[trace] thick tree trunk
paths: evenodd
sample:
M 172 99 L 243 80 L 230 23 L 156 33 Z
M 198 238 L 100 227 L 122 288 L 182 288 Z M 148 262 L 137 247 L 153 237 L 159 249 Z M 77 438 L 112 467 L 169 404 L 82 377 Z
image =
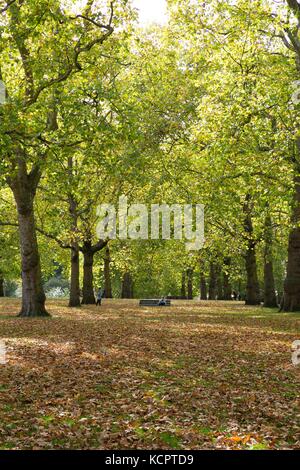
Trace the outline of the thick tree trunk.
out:
M 223 296 L 224 300 L 231 300 L 231 296 L 232 288 L 230 283 L 229 274 L 229 270 L 231 263 L 231 259 L 228 257 L 224 259 L 223 281 Z
M 22 307 L 19 316 L 24 317 L 29 317 L 48 316 L 45 306 L 46 297 L 43 288 L 39 252 L 37 239 L 33 204 L 37 186 L 40 179 L 40 172 L 38 167 L 34 167 L 28 175 L 26 165 L 22 155 L 18 162 L 18 173 L 13 179 L 9 179 L 8 182 L 13 192 L 17 207 L 18 215 L 21 254 L 22 276 Z
M 281 310 L 286 311 L 296 311 L 300 310 L 300 168 L 298 164 L 295 170 L 296 175 L 294 179 L 295 185 L 295 190 L 292 217 L 292 228 L 289 235 L 288 254 L 287 275 L 284 284 L 284 293 L 281 305 Z M 300 147 L 300 140 L 298 140 L 298 147 Z
M 182 272 L 181 285 L 181 299 L 185 299 L 187 298 L 186 293 L 186 272 L 184 271 Z
M 25 211 L 21 208 L 18 207 L 19 214 L 18 215 L 20 236 L 21 248 L 22 270 L 22 308 L 19 316 L 26 317 L 43 316 L 47 316 L 48 314 L 45 309 L 45 296 L 42 284 L 41 268 L 35 225 L 33 207 L 32 207 Z
M 190 267 L 187 271 L 187 275 L 188 283 L 187 281 L 188 293 L 188 299 L 191 300 L 193 299 L 193 269 L 191 268 Z
M 265 219 L 265 238 L 264 261 L 264 307 L 278 307 L 275 289 L 275 285 L 273 267 L 273 261 L 272 244 L 273 246 L 272 221 L 270 215 L 268 214 Z
M 84 262 L 83 275 L 83 293 L 82 304 L 87 305 L 92 305 L 96 303 L 95 300 L 93 281 L 93 271 L 94 257 L 94 253 L 89 242 L 85 242 L 83 249 Z
M 108 243 L 100 239 L 96 244 L 92 245 L 90 232 L 86 241 L 84 241 L 83 246 L 79 247 L 80 251 L 83 253 L 84 259 L 83 282 L 83 295 L 82 304 L 92 305 L 96 303 L 95 299 L 93 281 L 93 275 L 94 255 L 98 252 L 102 250 Z
M 260 305 L 260 295 L 258 277 L 257 273 L 256 250 L 256 243 L 253 237 L 253 227 L 251 213 L 251 197 L 248 195 L 245 202 L 244 209 L 245 218 L 244 221 L 244 226 L 247 237 L 247 246 L 245 256 L 245 261 L 247 278 L 246 293 L 246 305 Z
M 209 287 L 209 300 L 216 300 L 216 291 L 217 285 L 216 268 L 215 264 L 211 262 L 210 264 L 210 268 Z
M 71 279 L 70 288 L 69 307 L 78 307 L 81 305 L 80 298 L 80 280 L 79 282 L 80 274 L 80 264 L 79 262 L 80 258 L 78 245 L 75 242 L 71 250 Z
M 203 272 L 201 270 L 200 275 L 200 294 L 201 300 L 207 300 L 207 286 L 205 276 Z
M 125 272 L 127 273 L 124 273 L 122 283 L 122 292 L 121 294 L 122 298 L 127 299 L 125 298 L 129 299 L 133 298 L 133 282 L 131 274 L 129 272 Z
M 108 246 L 107 245 L 104 260 L 104 271 L 105 291 L 105 297 L 108 298 L 112 298 L 112 288 L 111 284 L 110 265 L 111 260 L 110 255 L 110 251 Z
M 0 297 L 4 297 L 4 279 L 2 278 L 0 278 Z

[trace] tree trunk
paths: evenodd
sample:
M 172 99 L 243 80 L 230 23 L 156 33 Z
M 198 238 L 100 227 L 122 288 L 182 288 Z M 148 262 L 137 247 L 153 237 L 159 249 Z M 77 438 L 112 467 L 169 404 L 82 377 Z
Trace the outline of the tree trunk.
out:
M 83 251 L 84 260 L 83 277 L 83 293 L 82 304 L 87 305 L 92 305 L 96 303 L 95 300 L 93 281 L 93 271 L 94 257 L 94 253 L 89 242 L 84 242 Z
M 205 276 L 203 272 L 201 270 L 200 275 L 200 294 L 201 300 L 207 300 L 207 286 Z
M 33 208 L 29 208 L 31 209 L 25 212 L 19 209 L 19 217 L 18 215 L 19 224 L 21 247 L 22 271 L 22 308 L 19 315 L 23 317 L 46 316 L 48 315 L 45 309 L 45 296 L 42 284 L 41 270 L 37 239 L 35 227 Z
M 21 254 L 22 276 L 22 307 L 19 316 L 24 317 L 31 317 L 48 316 L 45 306 L 46 297 L 43 289 L 40 260 L 37 238 L 33 204 L 37 186 L 40 179 L 40 173 L 38 167 L 34 167 L 28 175 L 24 160 L 20 158 L 17 175 L 12 179 L 8 181 L 13 192 L 17 207 L 18 215 Z
M 216 272 L 216 268 L 215 264 L 211 262 L 210 265 L 210 269 L 209 288 L 209 300 L 216 300 L 216 291 L 217 283 Z
M 250 195 L 247 195 L 244 207 L 244 211 L 245 217 L 244 222 L 244 226 L 247 237 L 247 246 L 245 256 L 246 272 L 247 276 L 246 295 L 246 305 L 260 305 L 260 295 L 258 277 L 257 273 L 256 250 L 256 243 L 253 237 L 253 227 L 251 213 L 251 199 Z
M 87 232 L 87 240 L 84 241 L 82 246 L 79 247 L 79 250 L 83 253 L 84 259 L 83 285 L 83 295 L 82 304 L 91 305 L 96 303 L 95 299 L 93 281 L 93 275 L 94 255 L 98 252 L 102 250 L 108 243 L 100 239 L 96 244 L 92 245 L 91 234 Z
M 260 305 L 260 295 L 258 278 L 257 273 L 257 266 L 256 259 L 255 244 L 253 241 L 249 241 L 245 257 L 247 278 L 246 293 L 246 305 Z
M 4 279 L 2 278 L 0 278 L 0 297 L 4 297 Z
M 81 303 L 80 300 L 80 280 L 79 282 L 80 274 L 80 267 L 79 260 L 80 258 L 78 244 L 74 243 L 74 244 L 71 250 L 71 279 L 70 288 L 69 307 L 79 307 Z
M 104 259 L 104 271 L 105 291 L 105 297 L 108 298 L 112 298 L 111 276 L 110 273 L 110 261 L 111 263 L 110 252 L 108 245 L 106 248 L 106 251 Z
M 220 300 L 224 300 L 223 290 L 222 275 L 222 271 L 220 266 L 218 266 L 217 269 L 217 299 Z
M 191 300 L 193 299 L 193 269 L 191 268 L 190 267 L 187 271 L 187 275 L 188 281 L 187 285 L 188 287 L 188 299 Z
M 264 261 L 264 307 L 278 307 L 275 289 L 275 285 L 273 267 L 273 255 L 272 248 L 273 242 L 272 225 L 272 221 L 270 215 L 268 214 L 265 219 L 265 238 Z
M 231 259 L 228 257 L 224 259 L 223 281 L 223 296 L 224 300 L 231 300 L 231 294 L 232 290 L 229 277 L 229 270 L 231 263 Z
M 184 271 L 182 272 L 181 285 L 181 299 L 185 299 L 187 298 L 186 293 L 186 272 Z
M 126 272 L 123 277 L 122 284 L 122 295 L 121 293 L 122 298 L 129 299 L 133 298 L 133 282 L 131 274 L 128 272 Z
M 294 200 L 292 216 L 292 228 L 289 235 L 288 254 L 287 273 L 284 285 L 284 293 L 281 305 L 281 310 L 286 311 L 296 311 L 300 310 L 300 224 L 300 169 L 298 164 L 295 170 L 296 175 L 294 179 L 295 187 Z M 298 152 L 299 154 L 300 141 L 298 138 Z
M 80 298 L 80 259 L 79 246 L 77 237 L 78 225 L 78 221 L 77 208 L 78 204 L 72 192 L 71 191 L 68 198 L 69 200 L 69 210 L 72 221 L 72 228 L 73 238 L 71 242 L 71 281 L 70 286 L 69 307 L 80 307 L 81 303 Z M 69 157 L 68 162 L 68 170 L 70 181 L 72 181 L 73 177 L 73 166 L 74 164 L 73 157 Z

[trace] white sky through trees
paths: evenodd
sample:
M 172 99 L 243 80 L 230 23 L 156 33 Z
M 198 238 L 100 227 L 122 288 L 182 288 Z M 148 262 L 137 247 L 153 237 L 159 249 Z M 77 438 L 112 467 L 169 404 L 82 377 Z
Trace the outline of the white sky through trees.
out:
M 132 0 L 132 5 L 139 10 L 139 22 L 142 26 L 146 26 L 154 22 L 156 23 L 163 24 L 167 22 L 167 5 L 166 0 Z M 68 6 L 71 11 L 75 13 L 79 13 L 86 4 L 86 0 L 64 0 L 63 4 Z
M 139 20 L 142 25 L 146 25 L 150 23 L 154 22 L 162 24 L 167 21 L 167 15 L 166 0 L 133 0 L 133 6 L 139 10 Z

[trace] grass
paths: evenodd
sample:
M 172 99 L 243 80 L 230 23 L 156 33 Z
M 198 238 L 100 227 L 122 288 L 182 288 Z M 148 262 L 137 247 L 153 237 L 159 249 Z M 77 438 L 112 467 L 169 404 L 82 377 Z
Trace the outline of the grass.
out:
M 140 308 L 137 301 L 106 300 L 100 308 L 67 309 L 65 301 L 49 302 L 50 319 L 20 319 L 15 316 L 19 306 L 16 300 L 1 299 L 0 304 L 0 338 L 5 340 L 7 347 L 7 365 L 0 365 L 0 449 L 8 449 L 285 449 L 300 449 L 300 367 L 293 366 L 291 360 L 291 343 L 300 337 L 300 314 L 280 314 L 275 310 L 246 307 L 240 302 L 215 302 L 177 301 L 169 308 Z

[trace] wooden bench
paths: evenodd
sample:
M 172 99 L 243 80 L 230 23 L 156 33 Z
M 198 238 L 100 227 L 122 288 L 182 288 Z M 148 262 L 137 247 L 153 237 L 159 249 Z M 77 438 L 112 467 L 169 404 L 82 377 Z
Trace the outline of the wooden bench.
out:
M 139 303 L 140 306 L 159 306 L 160 299 L 141 299 Z M 171 300 L 167 299 L 165 299 L 165 306 L 171 306 Z

